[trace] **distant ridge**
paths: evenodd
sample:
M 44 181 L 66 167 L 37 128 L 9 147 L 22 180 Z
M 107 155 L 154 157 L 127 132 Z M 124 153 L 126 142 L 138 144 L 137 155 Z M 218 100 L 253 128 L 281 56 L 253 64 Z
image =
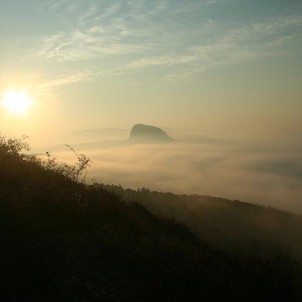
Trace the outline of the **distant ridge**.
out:
M 70 133 L 69 134 L 62 137 L 61 140 L 65 143 L 73 144 L 94 143 L 102 141 L 113 140 L 118 140 L 127 139 L 127 138 L 129 134 L 129 129 L 111 128 L 97 128 L 95 129 L 87 129 Z
M 168 142 L 173 140 L 172 138 L 167 135 L 167 133 L 160 128 L 150 125 L 141 124 L 137 124 L 132 127 L 130 134 L 129 140 L 131 141 L 138 142 Z

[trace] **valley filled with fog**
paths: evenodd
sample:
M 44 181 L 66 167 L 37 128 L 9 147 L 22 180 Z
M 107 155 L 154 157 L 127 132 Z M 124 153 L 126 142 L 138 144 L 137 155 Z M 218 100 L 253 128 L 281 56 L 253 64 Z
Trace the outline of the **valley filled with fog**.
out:
M 187 132 L 176 129 L 164 129 L 174 140 L 165 142 L 143 141 L 134 141 L 129 140 L 130 129 L 119 129 L 109 128 L 80 131 L 63 137 L 60 144 L 47 148 L 60 160 L 70 162 L 76 161 L 75 155 L 63 144 L 69 144 L 79 153 L 85 154 L 93 161 L 86 177 L 87 182 L 101 182 L 107 184 L 119 184 L 126 188 L 136 188 L 146 187 L 152 190 L 182 194 L 194 194 L 207 195 L 232 199 L 274 207 L 302 214 L 302 205 L 301 201 L 302 191 L 301 181 L 302 177 L 302 159 L 299 149 L 294 149 L 289 146 L 278 147 L 263 143 L 246 143 L 216 138 L 203 137 L 197 132 Z

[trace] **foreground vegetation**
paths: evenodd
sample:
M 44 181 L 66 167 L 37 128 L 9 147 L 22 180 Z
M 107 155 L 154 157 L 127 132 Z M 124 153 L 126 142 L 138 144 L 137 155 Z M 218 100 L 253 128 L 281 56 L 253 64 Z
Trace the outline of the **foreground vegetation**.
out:
M 186 227 L 174 221 L 157 217 L 137 202 L 126 203 L 117 195 L 98 185 L 87 185 L 80 183 L 89 161 L 84 155 L 77 155 L 78 163 L 73 166 L 59 164 L 49 153 L 44 161 L 25 152 L 28 146 L 21 140 L 7 139 L 1 136 L 0 144 L 0 301 L 302 301 L 302 271 L 299 262 L 285 254 L 276 251 L 266 255 L 240 253 L 234 254 L 204 242 Z
M 144 188 L 136 190 L 130 189 L 125 189 L 120 186 L 112 185 L 96 184 L 96 185 L 116 194 L 122 198 L 125 202 L 130 203 L 135 201 L 146 207 L 153 213 L 161 217 L 171 219 L 176 219 L 186 225 L 201 239 L 205 241 L 212 246 L 233 253 L 245 254 L 269 257 L 277 252 L 288 255 L 302 262 L 302 216 L 294 214 L 269 207 L 241 202 L 237 200 L 233 201 L 221 198 L 207 196 L 191 195 L 177 195 L 170 193 L 163 193 L 154 191 Z

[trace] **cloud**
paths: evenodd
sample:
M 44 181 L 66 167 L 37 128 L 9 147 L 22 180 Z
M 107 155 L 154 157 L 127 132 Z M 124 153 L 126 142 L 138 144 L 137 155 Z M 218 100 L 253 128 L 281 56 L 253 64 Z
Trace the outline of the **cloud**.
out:
M 168 78 L 185 77 L 203 72 L 212 67 L 223 65 L 234 64 L 267 56 L 273 56 L 281 52 L 282 46 L 298 36 L 301 36 L 298 29 L 302 29 L 302 16 L 296 15 L 290 15 L 272 19 L 266 22 L 254 23 L 238 28 L 233 28 L 229 30 L 222 36 L 204 44 L 191 46 L 179 53 L 171 53 L 167 55 L 144 57 L 138 60 L 132 61 L 123 66 L 115 68 L 112 72 L 119 72 L 119 73 L 152 67 L 185 65 L 181 70 L 174 70 L 173 74 L 168 74 Z M 213 23 L 212 19 L 209 24 Z
M 145 58 L 130 62 L 124 66 L 115 68 L 110 71 L 113 73 L 119 73 L 117 72 L 123 73 L 123 71 L 133 71 L 143 69 L 150 67 L 163 66 L 173 66 L 187 63 L 191 62 L 195 60 L 194 56 L 178 54 L 171 54 L 170 56 L 166 56 L 150 57 Z
M 94 164 L 90 175 L 104 182 L 119 184 L 128 187 L 136 188 L 145 186 L 156 190 L 190 194 L 195 193 L 223 197 L 274 206 L 289 210 L 302 212 L 302 205 L 300 201 L 302 190 L 300 185 L 301 179 L 301 170 L 293 169 L 295 162 L 289 159 L 290 165 L 281 161 L 271 167 L 267 161 L 268 154 L 254 154 L 232 147 L 223 145 L 201 144 L 174 144 L 166 146 L 133 146 L 101 150 L 91 153 Z M 262 162 L 266 162 L 261 169 L 254 170 Z
M 301 39 L 302 25 L 302 15 L 295 13 L 269 18 L 264 21 L 248 21 L 234 24 L 232 28 L 221 22 L 212 18 L 202 18 L 198 15 L 209 5 L 219 4 L 214 1 L 189 2 L 189 3 L 166 1 L 147 2 L 143 0 L 139 1 L 127 1 L 123 3 L 116 1 L 111 2 L 105 1 L 99 4 L 84 5 L 82 1 L 62 1 L 53 4 L 53 9 L 60 10 L 65 7 L 73 11 L 71 25 L 66 30 L 44 37 L 39 47 L 38 56 L 59 63 L 85 62 L 88 66 L 94 66 L 99 64 L 100 68 L 95 76 L 106 75 L 121 75 L 134 72 L 141 72 L 146 69 L 165 67 L 163 74 L 169 80 L 193 76 L 212 68 L 230 64 L 235 64 L 267 56 L 275 56 L 287 50 L 283 47 L 295 40 Z
M 270 150 L 254 146 L 254 148 L 233 142 L 205 139 L 201 139 L 193 143 L 177 141 L 169 144 L 159 144 L 135 145 L 121 144 L 117 146 L 103 144 L 97 148 L 84 148 L 79 150 L 93 159 L 93 165 L 89 171 L 88 178 L 101 181 L 105 183 L 120 184 L 125 187 L 137 188 L 142 187 L 149 187 L 150 189 L 167 192 L 208 195 L 257 203 L 297 212 L 302 214 L 302 204 L 301 200 L 302 192 L 301 182 L 302 172 L 302 158 L 298 151 L 294 153 L 290 150 L 276 151 L 272 155 Z M 65 151 L 62 156 L 67 160 L 70 156 Z
M 92 72 L 86 71 L 81 71 L 83 72 L 79 72 L 70 74 L 63 74 L 59 75 L 54 79 L 48 79 L 44 80 L 41 84 L 37 85 L 36 89 L 36 93 L 38 94 L 45 93 L 49 92 L 51 88 L 56 88 L 64 85 L 85 81 L 90 80 L 94 78 L 94 74 Z
M 85 31 L 75 30 L 68 34 L 58 34 L 48 38 L 45 41 L 43 49 L 38 54 L 39 56 L 43 56 L 49 59 L 55 59 L 59 61 L 75 61 L 90 60 L 96 58 L 100 58 L 106 55 L 123 55 L 136 53 L 142 51 L 142 47 L 138 45 L 123 43 L 116 41 L 111 37 L 102 35 L 103 31 L 102 27 L 93 27 Z
M 210 6 L 215 4 L 219 2 L 216 0 L 209 0 L 206 2 L 207 3 L 205 4 Z
M 191 55 L 193 61 L 201 65 L 201 69 L 196 68 L 191 70 L 191 75 L 215 66 L 233 64 L 255 59 L 261 57 L 278 55 L 282 50 L 282 46 L 289 42 L 289 41 L 299 37 L 301 38 L 302 22 L 302 16 L 297 15 L 293 15 L 291 15 L 274 18 L 266 22 L 254 23 L 238 28 L 234 28 L 229 30 L 220 38 L 208 43 L 197 45 L 191 48 L 187 54 Z
M 96 15 L 98 11 L 98 7 L 95 5 L 91 5 L 93 6 L 89 6 L 83 15 L 80 16 L 79 19 L 80 22 L 84 22 L 88 19 L 91 18 Z
M 302 157 L 293 156 L 289 156 L 284 158 L 282 157 L 273 158 L 271 157 L 265 159 L 261 158 L 249 165 L 248 168 L 249 168 L 258 172 L 289 177 L 298 179 L 302 179 Z
M 158 53 L 162 53 L 161 57 L 169 54 L 167 52 L 172 52 L 175 42 L 171 43 L 174 39 L 178 41 L 187 35 L 187 30 L 183 28 L 177 17 L 168 17 L 174 15 L 169 11 L 176 5 L 170 1 L 155 1 L 151 3 L 146 1 L 127 1 L 122 8 L 121 3 L 116 1 L 111 2 L 105 1 L 102 4 L 86 6 L 84 11 L 80 10 L 82 1 L 78 1 L 74 3 L 69 1 L 61 1 L 54 4 L 52 7 L 60 12 L 68 10 L 74 10 L 73 17 L 69 15 L 68 29 L 48 36 L 44 37 L 39 48 L 38 55 L 52 60 L 67 61 L 88 60 L 104 56 L 131 55 L 137 54 L 141 58 L 149 53 L 153 53 L 153 57 Z M 192 11 L 194 7 L 184 5 Z M 167 50 L 163 51 L 164 44 Z

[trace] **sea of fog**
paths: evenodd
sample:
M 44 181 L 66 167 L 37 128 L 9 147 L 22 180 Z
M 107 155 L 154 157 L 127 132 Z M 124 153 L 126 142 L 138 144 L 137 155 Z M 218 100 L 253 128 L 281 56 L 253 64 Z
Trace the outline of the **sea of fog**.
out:
M 302 213 L 302 156 L 300 152 L 287 148 L 278 148 L 265 145 L 260 146 L 223 140 L 200 138 L 181 139 L 168 143 L 158 143 L 131 144 L 125 138 L 80 144 L 74 143 L 73 146 L 78 153 L 82 153 L 93 159 L 86 178 L 87 182 L 99 182 L 120 185 L 127 188 L 135 188 L 147 187 L 152 190 L 177 193 L 209 195 L 271 206 L 295 212 Z M 53 148 L 52 152 L 61 160 L 71 163 L 76 161 L 75 155 L 61 144 L 62 147 Z

